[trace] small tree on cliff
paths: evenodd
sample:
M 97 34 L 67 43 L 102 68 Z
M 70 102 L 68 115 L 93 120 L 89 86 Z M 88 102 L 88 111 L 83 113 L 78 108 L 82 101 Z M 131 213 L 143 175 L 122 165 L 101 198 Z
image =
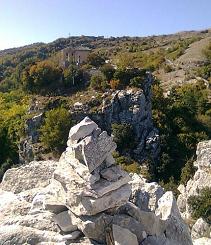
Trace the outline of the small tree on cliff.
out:
M 69 111 L 64 108 L 56 108 L 58 109 L 53 109 L 47 112 L 45 118 L 44 123 L 41 127 L 40 130 L 41 134 L 40 139 L 44 146 L 49 150 L 55 150 L 58 152 L 62 152 L 65 148 L 68 137 L 68 133 L 72 124 L 72 120 L 71 122 Z

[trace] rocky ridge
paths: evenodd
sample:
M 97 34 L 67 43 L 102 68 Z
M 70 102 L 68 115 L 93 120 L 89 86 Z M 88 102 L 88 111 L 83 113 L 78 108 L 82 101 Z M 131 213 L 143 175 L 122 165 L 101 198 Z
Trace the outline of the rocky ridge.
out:
M 60 161 L 34 161 L 17 168 L 9 169 L 5 174 L 0 187 L 0 244 L 57 244 L 61 245 L 68 244 L 79 244 L 136 245 L 140 244 L 145 245 L 149 244 L 186 245 L 192 244 L 189 229 L 182 219 L 175 199 L 172 192 L 166 192 L 156 183 L 147 183 L 145 179 L 136 174 L 129 175 L 115 164 L 112 153 L 115 149 L 116 145 L 106 131 L 102 131 L 94 121 L 86 117 L 78 124 L 71 128 L 66 150 L 61 156 Z
M 180 195 L 178 196 L 177 203 L 183 218 L 186 220 L 192 220 L 191 213 L 191 209 L 187 201 L 190 196 L 195 196 L 199 195 L 202 189 L 206 187 L 211 187 L 211 140 L 205 141 L 199 143 L 197 147 L 197 159 L 194 163 L 194 165 L 197 169 L 192 179 L 188 181 L 186 186 L 182 185 L 179 186 L 178 189 L 180 191 Z M 207 239 L 207 243 L 201 243 L 204 244 L 211 244 L 211 225 L 206 223 L 201 217 L 195 223 L 192 228 L 191 234 L 193 239 L 201 239 L 205 236 L 204 240 Z
M 137 89 L 119 90 L 114 92 L 110 91 L 107 92 L 102 95 L 102 103 L 98 107 L 98 113 L 92 112 L 92 106 L 95 106 L 97 102 L 95 96 L 87 103 L 82 103 L 78 101 L 72 106 L 70 108 L 71 117 L 74 121 L 79 122 L 87 115 L 99 125 L 102 129 L 111 133 L 111 125 L 114 123 L 120 124 L 125 123 L 132 126 L 134 133 L 134 141 L 136 143 L 132 152 L 131 150 L 132 157 L 139 161 L 145 160 L 150 151 L 150 155 L 155 161 L 158 159 L 160 150 L 159 133 L 153 124 L 151 106 L 151 86 L 153 82 L 153 77 L 149 72 L 146 76 L 143 89 Z M 25 138 L 21 139 L 19 150 L 20 163 L 26 163 L 37 159 L 41 151 L 39 144 L 39 129 L 42 123 L 47 110 L 55 108 L 60 103 L 57 101 L 45 107 L 40 101 L 33 100 L 28 112 L 29 116 L 36 114 L 36 115 L 26 121 L 25 128 Z M 47 159 L 41 157 L 40 160 Z M 74 99 L 80 99 L 80 96 Z

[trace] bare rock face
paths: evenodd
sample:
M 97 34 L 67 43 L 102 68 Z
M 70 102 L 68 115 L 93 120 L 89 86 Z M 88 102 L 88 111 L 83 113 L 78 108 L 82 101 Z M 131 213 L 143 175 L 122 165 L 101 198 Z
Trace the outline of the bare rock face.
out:
M 144 82 L 143 89 L 135 90 L 120 90 L 116 92 L 112 95 L 112 100 L 107 104 L 105 100 L 102 110 L 104 121 L 108 130 L 111 128 L 111 123 L 126 123 L 131 125 L 133 129 L 134 133 L 135 141 L 138 142 L 134 149 L 133 153 L 133 157 L 137 157 L 138 160 L 144 160 L 147 156 L 147 152 L 150 152 L 153 159 L 156 161 L 159 155 L 160 149 L 159 138 L 159 134 L 157 129 L 153 125 L 151 106 L 151 84 L 153 83 L 153 79 L 152 74 L 148 73 Z
M 197 239 L 202 237 L 206 237 L 211 238 L 211 228 L 209 224 L 201 218 L 199 218 L 193 226 L 191 231 L 191 235 L 193 239 Z
M 131 232 L 129 230 L 116 225 L 113 225 L 113 230 L 114 244 L 117 245 L 129 245 L 127 244 L 134 245 L 138 245 L 137 237 Z
M 207 141 L 203 141 L 198 144 L 196 153 L 197 155 L 197 159 L 194 163 L 194 165 L 197 169 L 197 170 L 194 175 L 193 178 L 188 181 L 186 186 L 182 185 L 181 184 L 178 188 L 181 194 L 178 196 L 177 203 L 183 218 L 189 220 L 187 219 L 191 219 L 191 211 L 187 201 L 190 196 L 195 196 L 199 195 L 201 190 L 206 187 L 211 187 L 211 140 Z M 202 237 L 204 236 L 202 230 L 205 228 L 201 227 L 200 229 L 198 226 L 205 226 L 203 225 L 202 224 L 202 219 L 199 219 L 193 227 L 192 231 L 192 235 L 193 239 Z M 210 225 L 207 224 L 209 228 L 210 229 Z M 198 235 L 197 233 L 196 235 L 197 231 L 198 229 Z M 198 227 L 197 229 L 194 228 Z
M 132 195 L 130 198 L 130 200 L 143 210 L 148 211 L 152 211 L 154 212 L 158 205 L 158 200 L 162 197 L 164 193 L 164 189 L 155 182 L 149 183 L 147 183 L 146 179 L 136 174 L 131 174 L 132 181 L 130 182 L 132 187 Z
M 142 177 L 136 174 L 128 174 L 115 164 L 112 154 L 116 147 L 111 136 L 100 129 L 90 118 L 86 118 L 71 129 L 66 150 L 61 156 L 59 161 L 35 161 L 20 167 L 8 170 L 5 174 L 0 187 L 0 244 L 62 245 L 69 244 L 80 244 L 84 245 L 97 244 L 117 245 L 159 244 L 188 245 L 192 244 L 189 231 L 182 219 L 172 192 L 168 192 L 164 194 L 164 190 L 156 183 L 149 183 Z

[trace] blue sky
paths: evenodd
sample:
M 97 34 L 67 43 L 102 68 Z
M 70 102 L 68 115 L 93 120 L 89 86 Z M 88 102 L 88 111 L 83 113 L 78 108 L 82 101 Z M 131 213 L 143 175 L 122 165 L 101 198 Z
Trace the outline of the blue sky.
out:
M 69 35 L 88 35 L 121 36 L 125 35 L 132 36 L 143 36 L 172 33 L 185 30 L 196 30 L 211 27 L 211 0 L 0 0 L 0 49 L 8 48 L 38 42 L 49 42 L 61 37 L 66 37 Z

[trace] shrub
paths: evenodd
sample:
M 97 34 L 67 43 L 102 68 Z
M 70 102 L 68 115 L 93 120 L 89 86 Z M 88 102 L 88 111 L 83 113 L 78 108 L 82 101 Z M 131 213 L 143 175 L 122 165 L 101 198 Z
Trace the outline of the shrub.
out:
M 114 141 L 117 143 L 117 147 L 120 152 L 124 151 L 123 150 L 132 148 L 134 144 L 134 136 L 132 126 L 129 124 L 125 124 L 127 123 L 119 124 L 116 123 L 112 124 L 112 133 L 114 137 Z
M 22 77 L 23 85 L 24 89 L 30 91 L 34 93 L 38 93 L 42 94 L 45 93 L 50 90 L 54 90 L 55 88 L 59 88 L 59 83 L 61 82 L 62 78 L 62 70 L 54 65 L 53 63 L 47 61 L 43 61 L 41 62 L 36 63 L 38 64 L 33 65 L 29 68 L 25 69 L 23 73 L 22 72 Z
M 92 75 L 90 83 L 91 88 L 93 88 L 93 89 L 102 91 L 107 88 L 108 84 L 107 84 L 105 76 L 101 73 L 96 74 Z
M 70 65 L 68 68 L 63 71 L 64 83 L 64 84 L 66 87 L 79 86 L 82 84 L 83 84 L 84 80 L 83 71 L 80 69 L 75 65 Z
M 205 187 L 207 188 L 202 189 L 200 194 L 197 196 L 190 196 L 188 199 L 188 205 L 190 206 L 191 210 L 192 217 L 195 219 L 197 219 L 201 217 L 205 219 L 207 223 L 211 224 L 211 188 L 209 187 Z
M 172 177 L 170 177 L 168 181 L 165 183 L 162 181 L 159 183 L 164 189 L 166 191 L 172 191 L 175 197 L 177 198 L 179 194 L 179 192 L 177 188 L 178 186 L 174 178 Z
M 193 164 L 193 159 L 189 159 L 186 163 L 183 169 L 182 170 L 180 183 L 181 181 L 181 183 L 186 185 L 189 179 L 192 178 L 196 170 L 196 169 Z
M 167 73 L 172 72 L 170 71 L 174 71 L 173 70 L 172 66 L 171 66 L 167 64 L 166 63 L 163 67 L 164 71 Z
M 88 56 L 87 60 L 88 64 L 89 64 L 95 67 L 99 67 L 105 63 L 105 59 L 100 55 L 97 53 L 90 53 Z
M 63 108 L 56 108 L 58 109 L 53 109 L 47 112 L 46 113 L 44 123 L 41 127 L 40 130 L 41 136 L 40 134 L 40 139 L 44 146 L 49 150 L 55 150 L 58 152 L 64 151 L 68 137 L 69 130 L 72 125 L 72 120 L 71 122 L 69 111 Z
M 144 82 L 145 82 L 143 78 L 139 76 L 135 77 L 131 79 L 130 78 L 130 82 L 129 85 L 133 87 L 142 88 L 144 87 Z
M 121 166 L 124 170 L 130 173 L 135 173 L 140 174 L 141 168 L 139 164 L 129 157 L 123 156 L 121 156 L 118 152 L 114 152 L 113 154 L 113 158 L 114 157 L 117 164 Z
M 105 76 L 108 82 L 109 81 L 110 81 L 113 77 L 115 70 L 113 66 L 109 64 L 104 64 L 100 69 L 100 70 Z
M 110 84 L 111 89 L 118 89 L 119 88 L 120 80 L 112 80 L 111 79 Z

